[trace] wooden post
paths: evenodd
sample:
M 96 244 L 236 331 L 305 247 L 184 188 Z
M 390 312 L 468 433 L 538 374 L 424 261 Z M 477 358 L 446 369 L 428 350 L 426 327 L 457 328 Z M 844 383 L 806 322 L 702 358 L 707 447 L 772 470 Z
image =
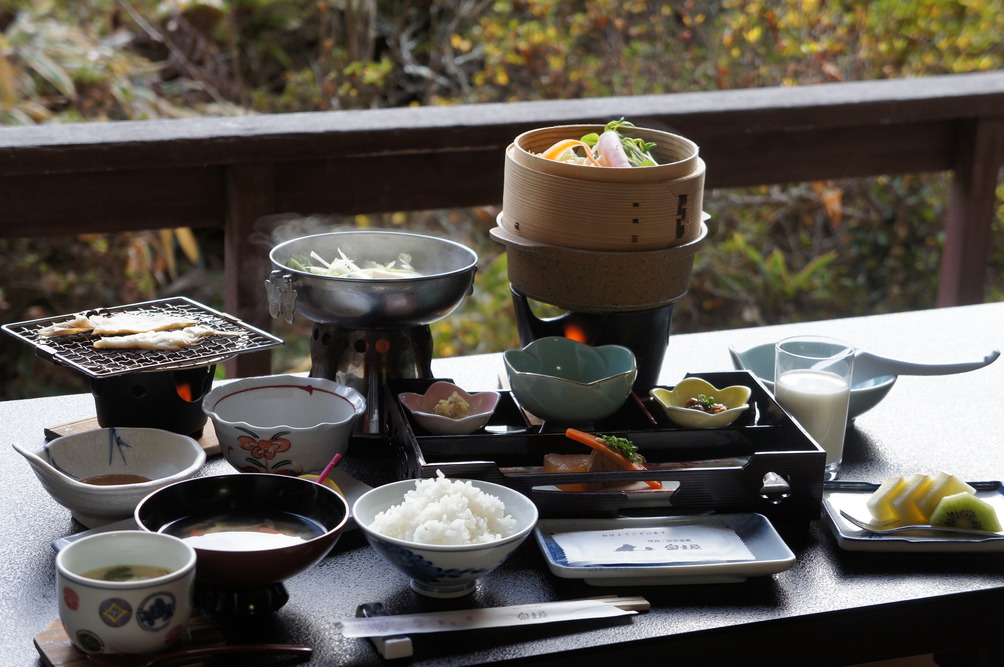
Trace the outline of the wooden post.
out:
M 945 224 L 946 236 L 940 271 L 940 279 L 937 306 L 947 306 L 980 303 L 984 300 L 987 264 L 996 204 L 996 191 L 999 171 L 1004 164 L 1004 117 L 962 121 L 957 143 L 953 179 Z
M 275 212 L 275 171 L 273 162 L 232 164 L 226 168 L 225 265 L 225 301 L 227 311 L 247 323 L 266 331 L 272 329 L 264 283 L 269 272 L 268 247 L 253 241 L 256 220 Z M 270 350 L 240 355 L 224 363 L 229 377 L 242 377 L 271 374 L 271 355 Z

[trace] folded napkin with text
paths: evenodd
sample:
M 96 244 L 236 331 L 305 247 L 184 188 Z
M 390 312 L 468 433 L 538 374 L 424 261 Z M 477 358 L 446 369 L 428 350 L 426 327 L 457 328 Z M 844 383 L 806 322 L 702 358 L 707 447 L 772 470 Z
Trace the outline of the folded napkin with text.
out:
M 740 537 L 732 530 L 724 526 L 690 525 L 679 525 L 559 532 L 550 535 L 555 543 L 563 550 L 569 566 L 602 565 L 631 565 L 739 561 L 754 560 L 754 556 Z

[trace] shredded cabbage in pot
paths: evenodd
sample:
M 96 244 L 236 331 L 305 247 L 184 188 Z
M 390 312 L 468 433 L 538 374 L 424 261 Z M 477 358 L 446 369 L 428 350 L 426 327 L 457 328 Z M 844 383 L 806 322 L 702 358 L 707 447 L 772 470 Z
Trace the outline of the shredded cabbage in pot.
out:
M 311 251 L 309 256 L 295 255 L 288 260 L 287 266 L 293 269 L 317 275 L 346 278 L 374 279 L 381 280 L 420 277 L 422 274 L 414 270 L 411 265 L 411 256 L 405 253 L 399 254 L 396 260 L 383 264 L 368 260 L 358 263 L 350 259 L 339 249 L 339 257 L 329 262 L 318 255 L 315 251 Z

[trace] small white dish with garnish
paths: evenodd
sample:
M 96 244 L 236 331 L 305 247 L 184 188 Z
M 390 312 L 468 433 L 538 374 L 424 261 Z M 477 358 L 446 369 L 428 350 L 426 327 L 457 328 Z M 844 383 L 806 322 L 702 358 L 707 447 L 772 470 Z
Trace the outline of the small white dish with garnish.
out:
M 740 384 L 719 389 L 701 378 L 689 377 L 682 380 L 672 389 L 657 387 L 650 389 L 650 395 L 661 407 L 669 419 L 680 426 L 688 428 L 720 428 L 732 424 L 749 406 L 751 388 Z
M 424 394 L 406 392 L 399 394 L 399 400 L 421 427 L 435 435 L 466 435 L 481 429 L 491 418 L 498 404 L 500 396 L 498 392 L 488 391 L 469 393 L 455 384 L 445 381 L 437 381 L 432 384 Z

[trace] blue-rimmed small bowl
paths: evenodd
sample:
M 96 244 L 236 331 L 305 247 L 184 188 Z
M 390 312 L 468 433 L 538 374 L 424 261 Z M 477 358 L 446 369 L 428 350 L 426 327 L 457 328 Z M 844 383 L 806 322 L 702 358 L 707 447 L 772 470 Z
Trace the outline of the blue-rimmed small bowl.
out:
M 508 350 L 502 353 L 510 388 L 517 401 L 533 415 L 544 420 L 546 426 L 562 425 L 571 426 L 591 424 L 610 416 L 622 406 L 630 394 L 637 375 L 635 355 L 627 348 L 617 345 L 592 346 L 565 337 L 544 337 L 530 343 L 520 350 Z
M 353 505 L 352 514 L 371 546 L 396 569 L 411 579 L 411 589 L 426 597 L 449 598 L 467 595 L 475 590 L 477 580 L 499 567 L 526 538 L 535 526 L 538 518 L 537 508 L 525 495 L 511 488 L 479 480 L 453 480 L 453 482 L 469 483 L 474 487 L 501 500 L 504 506 L 504 513 L 515 519 L 515 527 L 512 533 L 499 539 L 477 544 L 424 544 L 382 534 L 370 527 L 377 514 L 402 503 L 405 494 L 416 489 L 416 480 L 402 480 L 375 488 L 361 496 Z

